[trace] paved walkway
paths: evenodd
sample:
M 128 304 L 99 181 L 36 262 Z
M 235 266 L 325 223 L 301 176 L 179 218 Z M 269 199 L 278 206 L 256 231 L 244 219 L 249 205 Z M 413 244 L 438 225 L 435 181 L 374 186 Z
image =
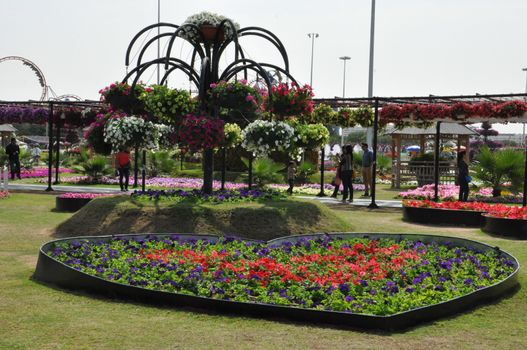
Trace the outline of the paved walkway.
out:
M 52 187 L 54 191 L 61 192 L 74 192 L 97 193 L 122 193 L 118 188 L 102 187 L 76 186 L 69 186 L 53 185 Z M 358 206 L 365 207 L 369 206 L 371 202 L 371 198 L 355 198 L 353 203 L 348 202 L 344 203 L 339 199 L 333 198 L 329 196 L 325 197 L 303 196 L 298 196 L 298 198 L 315 200 L 325 204 L 337 204 Z M 28 184 L 9 183 L 9 190 L 36 191 L 45 191 L 48 185 Z M 395 200 L 376 200 L 376 204 L 380 207 L 391 208 L 401 208 L 402 206 L 401 201 Z
M 54 191 L 63 192 L 75 192 L 98 193 L 121 193 L 119 188 L 98 187 L 80 186 L 69 186 L 53 185 L 52 187 Z M 11 190 L 34 191 L 44 191 L 47 189 L 47 185 L 29 184 L 25 184 L 9 183 L 8 187 L 10 191 Z
M 366 207 L 371 204 L 371 198 L 354 198 L 354 201 L 352 203 L 348 202 L 343 202 L 339 199 L 333 198 L 329 196 L 325 197 L 300 196 L 299 196 L 297 198 L 316 200 L 322 203 L 327 204 L 337 204 L 358 206 L 362 206 Z M 376 204 L 380 207 L 389 208 L 401 208 L 402 204 L 400 200 L 376 200 Z

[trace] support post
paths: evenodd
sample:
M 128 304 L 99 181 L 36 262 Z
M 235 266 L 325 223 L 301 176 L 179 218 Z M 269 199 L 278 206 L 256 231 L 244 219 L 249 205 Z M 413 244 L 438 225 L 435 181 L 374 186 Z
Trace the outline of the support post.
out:
M 523 194 L 522 206 L 525 207 L 527 204 L 527 145 L 525 145 L 525 162 L 524 175 Z
M 55 185 L 59 184 L 59 176 L 60 156 L 60 148 L 61 128 L 61 117 L 60 114 L 57 118 L 57 126 L 56 124 L 57 132 L 57 143 L 56 150 L 55 171 L 55 179 L 54 183 Z
M 252 153 L 249 157 L 248 172 L 248 188 L 249 190 L 252 189 L 253 173 L 252 175 L 253 157 Z
M 435 145 L 434 167 L 434 201 L 439 201 L 438 191 L 439 189 L 439 166 L 440 144 L 440 128 L 441 122 L 437 122 L 436 126 Z
M 212 194 L 213 188 L 213 166 L 214 158 L 213 149 L 206 149 L 203 153 L 203 164 L 204 178 L 202 191 L 207 194 Z
M 221 176 L 221 189 L 222 191 L 225 190 L 226 171 L 226 148 L 224 147 L 222 147 L 222 157 Z
M 373 151 L 373 155 L 372 174 L 371 179 L 372 177 L 371 188 L 371 202 L 367 208 L 374 209 L 379 208 L 375 201 L 376 195 L 376 169 L 377 147 L 377 143 L 378 139 L 377 139 L 379 119 L 379 102 L 378 98 L 375 98 L 374 122 L 373 129 L 373 146 L 372 144 Z
M 48 147 L 48 186 L 45 191 L 53 191 L 52 185 L 52 181 L 53 151 L 53 102 L 49 102 L 48 128 L 48 137 L 49 135 L 48 142 L 49 142 Z
M 139 151 L 138 147 L 135 147 L 134 154 L 134 181 L 133 188 L 137 188 L 138 186 L 138 163 Z
M 324 171 L 325 149 L 325 145 L 323 145 L 322 147 L 321 145 L 320 160 L 320 192 L 316 195 L 319 197 L 325 197 L 326 195 L 324 191 Z
M 145 192 L 146 171 L 146 150 L 143 149 L 142 154 L 142 191 Z

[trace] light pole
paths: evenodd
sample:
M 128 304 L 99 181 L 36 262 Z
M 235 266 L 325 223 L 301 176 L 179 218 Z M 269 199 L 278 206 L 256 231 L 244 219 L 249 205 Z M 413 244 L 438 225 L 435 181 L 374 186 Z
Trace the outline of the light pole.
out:
M 521 143 L 524 147 L 525 145 L 525 123 L 523 123 L 523 128 L 522 139 L 522 143 Z M 527 94 L 527 78 L 526 81 L 526 87 L 525 91 Z M 521 70 L 527 72 L 527 68 L 524 68 Z
M 345 98 L 345 94 L 346 72 L 346 61 L 351 59 L 350 58 L 349 56 L 342 56 L 338 58 L 342 60 L 343 60 L 343 88 L 342 97 Z
M 314 40 L 319 37 L 319 34 L 317 33 L 307 33 L 308 37 L 311 38 L 312 43 L 311 44 L 311 61 L 310 80 L 310 86 L 312 86 L 313 74 L 313 68 L 314 50 Z
M 161 5 L 160 1 L 162 0 L 158 0 L 157 5 L 157 22 L 159 25 L 160 21 L 161 9 Z M 157 83 L 159 86 L 160 80 L 160 65 L 158 62 L 157 67 Z M 159 60 L 160 56 L 160 40 L 157 40 L 157 57 Z M 158 26 L 157 29 L 157 34 L 159 38 L 160 32 L 160 26 Z
M 374 56 L 374 43 L 375 21 L 375 0 L 372 0 L 371 14 L 370 33 L 370 42 L 369 63 L 369 67 L 368 90 L 368 96 L 369 98 L 373 97 L 373 78 Z M 367 129 L 367 137 L 366 135 L 368 145 L 372 146 L 373 140 L 373 128 L 369 127 Z

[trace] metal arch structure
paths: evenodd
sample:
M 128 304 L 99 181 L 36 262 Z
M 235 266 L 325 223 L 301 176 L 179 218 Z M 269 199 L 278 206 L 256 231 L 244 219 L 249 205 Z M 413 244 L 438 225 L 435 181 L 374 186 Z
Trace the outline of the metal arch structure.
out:
M 46 101 L 48 94 L 48 86 L 45 77 L 43 73 L 37 65 L 33 62 L 25 58 L 18 56 L 7 56 L 0 59 L 0 63 L 7 61 L 21 61 L 24 65 L 29 67 L 33 71 L 37 77 L 39 81 L 40 86 L 42 87 L 42 91 L 40 101 Z
M 127 82 L 132 79 L 132 91 L 145 71 L 151 66 L 163 64 L 165 72 L 160 83 L 165 83 L 170 74 L 176 71 L 183 72 L 195 86 L 199 92 L 199 97 L 202 111 L 217 117 L 219 109 L 208 107 L 207 101 L 209 85 L 222 80 L 236 79 L 238 74 L 242 74 L 246 80 L 249 71 L 256 73 L 263 81 L 269 93 L 269 104 L 272 104 L 272 86 L 276 81 L 271 71 L 280 77 L 284 76 L 293 83 L 298 84 L 289 72 L 289 60 L 286 49 L 278 37 L 267 29 L 251 26 L 238 30 L 232 21 L 225 19 L 218 25 L 215 40 L 207 40 L 202 32 L 196 25 L 190 24 L 177 25 L 169 23 L 157 23 L 148 26 L 139 31 L 130 42 L 126 52 L 125 63 L 127 73 L 122 82 Z M 238 40 L 242 37 L 255 37 L 268 41 L 278 52 L 283 60 L 281 65 L 255 61 L 247 58 Z M 212 193 L 213 153 L 213 149 L 204 150 L 204 173 L 203 192 Z M 131 53 L 139 38 L 154 28 L 168 29 L 172 31 L 158 34 L 139 47 L 139 54 L 135 66 L 128 72 L 132 60 Z M 149 46 L 165 38 L 170 38 L 164 56 L 143 63 L 144 55 Z M 193 49 L 191 58 L 189 63 L 172 56 L 172 49 L 177 38 L 189 43 Z M 234 46 L 234 60 L 220 72 L 220 61 L 226 49 L 232 45 Z M 221 32 L 228 28 L 233 33 L 231 37 L 220 40 Z M 198 40 L 190 40 L 183 35 L 187 31 L 191 31 L 197 34 Z M 199 58 L 200 64 L 196 64 Z
M 66 94 L 62 95 L 48 99 L 51 101 L 81 101 L 83 100 L 80 96 L 72 94 Z

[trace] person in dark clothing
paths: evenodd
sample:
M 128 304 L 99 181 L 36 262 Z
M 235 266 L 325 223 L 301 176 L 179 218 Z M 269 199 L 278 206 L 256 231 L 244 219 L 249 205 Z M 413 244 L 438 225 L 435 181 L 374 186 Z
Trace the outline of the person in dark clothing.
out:
M 343 186 L 343 196 L 342 201 L 346 202 L 349 193 L 349 202 L 353 202 L 353 196 L 352 177 L 353 169 L 352 171 L 353 163 L 353 150 L 351 145 L 344 146 L 344 151 L 341 160 L 340 164 L 341 174 L 341 178 Z
M 129 179 L 131 163 L 130 160 L 130 154 L 127 149 L 121 148 L 117 154 L 116 153 L 115 161 L 119 176 L 119 182 L 121 191 L 128 191 Z M 123 183 L 123 177 L 125 181 Z
M 296 174 L 296 164 L 294 161 L 290 161 L 287 170 L 287 178 L 289 186 L 288 190 L 287 191 L 288 194 L 291 195 L 293 194 L 294 183 Z
M 457 156 L 458 178 L 458 183 L 460 187 L 459 192 L 459 201 L 465 202 L 468 200 L 469 190 L 469 186 L 470 178 L 469 173 L 468 166 L 464 159 L 466 152 L 464 151 L 460 151 Z
M 341 177 L 341 168 L 340 164 L 341 160 L 341 155 L 337 154 L 336 156 L 338 160 L 338 163 L 336 169 L 336 175 L 332 183 L 333 187 L 334 185 L 334 190 L 332 195 L 330 196 L 336 199 L 339 192 L 340 186 L 342 182 Z
M 14 180 L 15 176 L 15 174 L 17 175 L 18 179 L 21 179 L 20 172 L 20 161 L 19 159 L 20 149 L 16 142 L 16 138 L 12 138 L 10 144 L 6 146 L 5 150 L 7 155 L 8 155 L 9 161 L 9 166 L 11 175 L 11 179 Z

